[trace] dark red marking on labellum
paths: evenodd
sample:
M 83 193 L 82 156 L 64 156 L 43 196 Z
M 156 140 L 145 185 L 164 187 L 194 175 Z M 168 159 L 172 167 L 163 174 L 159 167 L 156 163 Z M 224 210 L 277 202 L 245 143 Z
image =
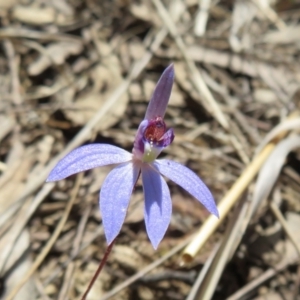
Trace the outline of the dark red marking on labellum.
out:
M 144 136 L 147 141 L 154 143 L 158 143 L 166 132 L 166 127 L 165 123 L 161 117 L 158 117 L 153 120 L 150 120 L 148 125 L 144 132 Z

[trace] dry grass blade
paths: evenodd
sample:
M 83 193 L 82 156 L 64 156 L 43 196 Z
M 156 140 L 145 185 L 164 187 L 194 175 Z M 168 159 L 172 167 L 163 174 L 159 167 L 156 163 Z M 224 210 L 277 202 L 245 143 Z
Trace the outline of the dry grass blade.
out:
M 300 26 L 289 26 L 279 31 L 273 32 L 271 32 L 267 34 L 263 37 L 263 42 L 273 44 L 288 44 L 294 42 L 298 42 L 300 38 L 299 35 Z
M 237 206 L 224 234 L 222 241 L 208 271 L 205 275 L 205 277 L 197 292 L 197 296 L 193 299 L 204 300 L 211 300 L 216 289 L 218 282 L 229 259 L 232 253 L 232 248 L 234 248 L 236 244 L 235 242 L 238 237 L 239 239 L 240 227 L 248 207 L 246 204 Z
M 68 268 L 67 267 L 78 255 L 80 253 L 88 247 L 94 241 L 100 236 L 102 236 L 104 232 L 103 227 L 104 226 L 100 226 L 89 240 L 80 247 L 76 253 L 73 253 L 69 259 L 60 267 L 55 269 L 48 279 L 46 281 L 45 279 L 44 285 L 48 285 L 49 284 L 61 273 L 64 268 Z
M 55 11 L 53 7 L 47 6 L 44 7 L 28 6 L 17 5 L 13 8 L 12 13 L 12 17 L 17 20 L 21 22 L 33 25 L 45 25 L 53 23 L 55 20 Z
M 40 191 L 29 205 L 25 205 L 24 209 L 24 213 L 21 213 L 18 217 L 16 221 L 10 229 L 2 239 L 0 245 L 1 261 L 0 266 L 0 270 L 2 271 L 10 267 L 7 263 L 13 251 L 13 249 L 16 245 L 16 242 L 27 223 L 41 203 L 54 187 L 54 183 L 50 183 L 45 185 L 41 191 Z M 11 264 L 15 264 L 14 260 Z
M 186 300 L 193 300 L 197 299 L 199 290 L 206 275 L 209 270 L 218 251 L 220 247 L 220 243 L 218 243 L 210 254 L 209 258 L 206 260 L 205 264 L 202 268 L 197 278 L 192 287 Z
M 257 9 L 255 5 L 250 1 L 235 1 L 232 16 L 232 20 L 229 40 L 231 48 L 236 52 L 239 52 L 245 48 L 249 48 L 247 41 L 248 34 L 245 29 L 251 24 L 253 20 L 257 13 Z M 238 35 L 240 31 L 243 34 L 241 38 Z
M 275 146 L 274 144 L 268 144 L 258 156 L 252 161 L 232 187 L 218 204 L 218 208 L 220 216 L 219 219 L 211 215 L 208 218 L 197 233 L 195 237 L 191 243 L 184 249 L 182 256 L 182 264 L 190 263 L 211 235 L 225 218 L 230 210 L 253 179 L 267 158 L 273 150 Z
M 285 232 L 293 244 L 297 252 L 299 259 L 300 257 L 300 246 L 293 234 L 290 230 L 286 221 L 283 215 L 276 204 L 272 202 L 270 205 L 272 211 L 282 226 Z
M 0 41 L 1 39 L 12 38 L 24 38 L 40 40 L 47 41 L 63 41 L 78 42 L 82 42 L 82 40 L 73 36 L 74 35 L 63 34 L 59 34 L 43 32 L 38 31 L 34 30 L 19 28 L 11 28 L 7 27 L 6 29 L 0 29 Z
M 20 57 L 16 56 L 15 50 L 13 45 L 11 41 L 5 39 L 4 43 L 4 47 L 6 51 L 9 61 L 11 76 L 11 84 L 12 94 L 13 98 L 12 99 L 15 105 L 21 105 L 23 101 L 20 91 L 21 91 L 20 80 L 19 75 L 19 71 Z
M 184 241 L 175 247 L 167 253 L 162 257 L 150 264 L 146 267 L 134 275 L 130 277 L 119 285 L 117 286 L 109 292 L 102 296 L 100 300 L 105 300 L 109 299 L 118 293 L 122 290 L 130 285 L 160 265 L 177 253 L 185 247 L 190 241 L 192 237 L 193 236 L 190 236 Z
M 295 130 L 300 129 L 300 118 L 296 118 L 292 119 L 287 119 L 282 122 L 275 127 L 265 136 L 263 140 L 258 147 L 256 151 L 256 153 L 258 153 L 271 141 L 280 135 L 281 132 L 284 132 L 290 130 Z
M 74 188 L 72 192 L 71 198 L 66 207 L 64 213 L 53 234 L 45 246 L 42 251 L 38 256 L 30 269 L 26 274 L 22 280 L 18 283 L 8 295 L 5 300 L 13 300 L 15 296 L 27 281 L 34 273 L 43 261 L 51 249 L 57 239 L 63 228 L 66 222 L 72 208 L 76 199 L 78 192 L 83 177 L 82 173 L 77 176 L 77 179 Z
M 200 73 L 197 69 L 193 61 L 192 61 L 187 53 L 186 47 L 182 39 L 178 33 L 176 26 L 174 22 L 170 16 L 168 12 L 160 0 L 152 0 L 157 9 L 157 11 L 163 21 L 174 39 L 185 60 L 188 67 L 191 73 L 191 78 L 196 90 L 198 91 L 200 95 L 203 95 L 204 99 L 202 103 L 207 110 L 209 112 L 213 115 L 220 124 L 224 128 L 228 129 L 229 126 L 226 118 L 220 107 L 214 98 L 204 82 Z
M 271 1 L 264 1 L 264 2 L 257 0 L 252 0 L 252 2 L 256 4 L 263 14 L 272 22 L 276 25 L 279 30 L 283 30 L 286 28 L 286 24 L 282 21 L 274 10 L 270 7 Z
M 224 218 L 225 218 L 230 210 L 253 179 L 272 152 L 275 149 L 276 145 L 275 143 L 269 143 L 263 149 L 253 160 L 249 165 L 244 171 L 235 183 L 219 203 L 218 206 L 220 217 L 219 221 L 213 216 L 209 216 L 198 232 L 193 240 L 184 250 L 182 257 L 182 264 L 188 263 L 193 260 L 194 257 L 202 247 L 207 240 L 216 229 Z M 297 117 L 297 112 L 293 113 L 295 114 L 291 114 L 290 118 Z M 281 132 L 281 138 L 287 133 Z
M 206 28 L 209 15 L 208 16 L 210 4 L 211 0 L 199 0 L 199 11 L 195 19 L 194 31 L 196 36 L 203 36 L 205 33 Z
M 0 114 L 0 124 L 1 128 L 0 135 L 0 143 L 4 137 L 10 132 L 11 132 L 15 125 L 15 121 L 13 117 Z
M 244 296 L 252 291 L 260 285 L 274 276 L 279 272 L 283 270 L 288 266 L 297 262 L 299 258 L 295 258 L 293 261 L 289 261 L 289 262 L 285 261 L 281 262 L 273 268 L 269 269 L 261 275 L 256 278 L 248 284 L 246 285 L 238 291 L 230 296 L 225 300 L 238 300 L 243 299 Z
M 224 236 L 223 241 L 210 269 L 207 274 L 203 283 L 200 287 L 198 292 L 197 299 L 203 299 L 207 300 L 211 299 L 216 288 L 218 281 L 231 254 L 236 248 L 244 233 L 253 214 L 257 209 L 258 205 L 267 197 L 275 183 L 288 153 L 295 148 L 300 146 L 300 136 L 291 136 L 278 143 L 262 167 L 259 173 L 254 193 L 254 195 L 249 208 L 247 203 L 243 207 L 241 212 L 238 207 L 236 210 L 235 216 L 232 217 L 231 222 L 228 226 Z M 288 228 L 285 224 L 284 219 L 277 209 L 277 211 L 273 206 L 273 210 L 293 242 L 297 250 L 299 248 Z
M 255 187 L 253 198 L 251 206 L 252 206 L 251 210 L 249 213 L 249 219 L 257 209 L 259 205 L 263 200 L 267 198 L 276 181 L 278 177 L 282 167 L 289 152 L 298 147 L 300 147 L 300 136 L 293 135 L 279 142 L 260 170 Z
M 235 250 L 245 231 L 250 220 L 261 201 L 267 197 L 275 183 L 288 153 L 295 148 L 300 146 L 300 136 L 291 136 L 277 144 L 275 148 L 262 167 L 259 173 L 253 199 L 249 209 L 249 204 L 247 201 L 241 208 L 237 207 L 224 235 L 223 241 L 213 262 L 202 284 L 199 288 L 196 299 L 207 300 L 211 299 L 213 295 L 221 275 L 230 256 Z M 289 231 L 279 210 L 273 207 L 273 210 L 279 220 L 283 225 L 296 248 L 299 252 L 299 248 L 293 236 Z
M 63 300 L 68 298 L 68 292 L 71 286 L 74 281 L 73 276 L 74 278 L 75 268 L 75 263 L 73 262 L 68 265 L 68 266 L 65 273 L 65 277 L 57 300 Z
M 16 283 L 23 279 L 23 277 L 30 269 L 32 265 L 32 259 L 30 254 L 28 250 L 30 249 L 30 236 L 28 228 L 23 228 L 23 230 L 15 243 L 15 247 L 11 251 L 9 261 L 6 261 L 6 265 L 10 267 L 3 278 L 5 277 L 6 281 L 5 289 L 3 294 L 1 295 L 1 299 L 6 299 L 7 294 L 15 287 Z M 33 281 L 32 279 L 27 281 L 17 294 L 14 300 L 27 300 L 36 299 L 36 292 Z

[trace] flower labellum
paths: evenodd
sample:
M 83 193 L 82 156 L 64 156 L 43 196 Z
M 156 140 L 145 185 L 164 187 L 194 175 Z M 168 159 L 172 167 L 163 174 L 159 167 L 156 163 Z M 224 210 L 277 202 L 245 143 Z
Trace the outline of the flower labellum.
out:
M 144 120 L 140 124 L 135 137 L 132 154 L 118 147 L 107 144 L 91 144 L 80 147 L 72 151 L 60 161 L 50 173 L 47 182 L 61 180 L 73 174 L 101 166 L 114 164 L 118 164 L 107 176 L 100 191 L 100 207 L 106 239 L 109 245 L 119 233 L 124 222 L 131 195 L 140 174 L 142 178 L 145 201 L 145 221 L 147 233 L 155 250 L 165 234 L 171 219 L 172 206 L 170 192 L 163 175 L 183 188 L 205 206 L 208 211 L 218 217 L 218 211 L 212 195 L 206 186 L 195 173 L 183 165 L 167 159 L 156 159 L 162 150 L 173 142 L 174 136 L 173 129 L 167 129 L 164 120 L 165 111 L 169 100 L 174 79 L 174 69 L 172 63 L 163 73 L 157 84 L 147 109 Z

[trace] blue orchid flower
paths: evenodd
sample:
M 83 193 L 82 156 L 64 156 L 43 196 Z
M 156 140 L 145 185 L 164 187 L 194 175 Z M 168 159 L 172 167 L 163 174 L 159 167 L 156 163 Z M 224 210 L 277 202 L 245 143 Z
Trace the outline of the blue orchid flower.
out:
M 174 136 L 173 129 L 167 130 L 163 120 L 174 80 L 174 68 L 171 64 L 163 73 L 157 84 L 147 109 L 144 119 L 139 126 L 135 139 L 132 154 L 116 146 L 105 144 L 91 144 L 80 147 L 72 151 L 58 163 L 47 178 L 47 182 L 60 180 L 79 172 L 102 166 L 118 164 L 107 176 L 100 191 L 100 207 L 107 244 L 111 244 L 119 233 L 124 222 L 131 195 L 141 173 L 145 200 L 145 221 L 147 233 L 155 250 L 165 234 L 171 220 L 172 206 L 170 192 L 163 175 L 183 188 L 205 206 L 208 211 L 218 217 L 218 211 L 212 195 L 207 187 L 194 172 L 179 163 L 166 159 L 156 159 L 162 150 L 173 142 Z

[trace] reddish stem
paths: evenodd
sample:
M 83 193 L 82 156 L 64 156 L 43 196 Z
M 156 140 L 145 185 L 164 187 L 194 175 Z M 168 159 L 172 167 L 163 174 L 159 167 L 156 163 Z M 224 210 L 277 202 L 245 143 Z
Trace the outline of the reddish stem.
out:
M 114 239 L 109 246 L 108 244 L 108 246 L 105 253 L 103 258 L 100 263 L 98 268 L 95 273 L 91 281 L 90 281 L 89 285 L 81 299 L 82 300 L 86 300 L 86 298 L 87 296 L 94 284 L 99 275 L 105 264 L 112 249 L 113 245 L 115 241 Z

